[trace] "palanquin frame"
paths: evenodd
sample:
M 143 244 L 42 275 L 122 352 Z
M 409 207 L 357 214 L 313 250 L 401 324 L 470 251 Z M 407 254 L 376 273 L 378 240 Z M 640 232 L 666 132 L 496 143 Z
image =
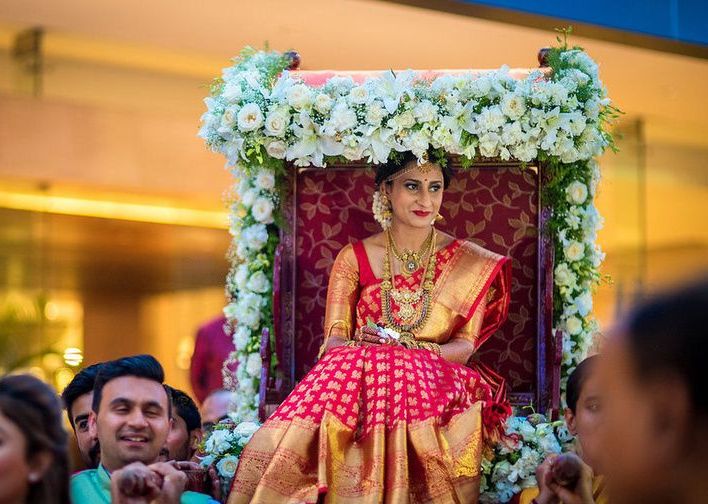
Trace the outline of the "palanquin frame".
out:
M 305 178 L 318 176 L 322 171 L 345 174 L 367 169 L 367 164 L 359 162 L 348 162 L 321 168 L 299 168 L 289 165 L 281 203 L 285 222 L 280 231 L 280 243 L 276 252 L 273 276 L 273 336 L 266 328 L 262 336 L 261 346 L 262 370 L 261 374 L 259 414 L 262 421 L 284 399 L 303 375 L 302 356 L 296 351 L 297 323 L 296 316 L 298 289 L 303 283 L 298 266 L 298 221 L 304 211 L 299 197 Z M 531 177 L 535 186 L 534 203 L 536 210 L 533 223 L 535 255 L 533 297 L 530 308 L 535 336 L 535 370 L 531 390 L 508 392 L 511 404 L 520 407 L 531 405 L 535 411 L 557 416 L 560 403 L 560 369 L 562 354 L 561 333 L 553 334 L 553 281 L 554 247 L 548 224 L 553 209 L 543 197 L 548 177 L 547 166 L 542 162 L 533 162 L 523 167 L 521 162 L 484 159 L 477 159 L 470 168 L 479 172 L 518 173 L 522 171 L 527 179 Z M 538 57 L 543 71 L 547 71 L 544 59 L 547 51 L 541 50 Z M 278 364 L 274 373 L 271 367 L 271 358 L 274 350 L 277 356 Z M 459 159 L 451 157 L 452 166 L 459 168 Z M 321 80 L 321 74 L 315 74 L 314 80 Z M 299 72 L 306 79 L 309 72 Z M 306 361 L 315 357 L 308 355 Z

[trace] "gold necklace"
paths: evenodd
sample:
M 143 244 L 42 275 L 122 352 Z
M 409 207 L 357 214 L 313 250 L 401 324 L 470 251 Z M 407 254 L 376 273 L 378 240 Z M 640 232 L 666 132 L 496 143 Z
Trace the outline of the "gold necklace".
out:
M 431 293 L 434 287 L 433 279 L 435 272 L 436 261 L 435 246 L 436 242 L 434 228 L 433 235 L 428 248 L 429 257 L 422 278 L 420 287 L 415 290 L 394 288 L 395 279 L 392 274 L 391 263 L 392 248 L 390 242 L 387 243 L 384 259 L 383 277 L 381 286 L 382 292 L 381 300 L 385 326 L 395 330 L 403 336 L 414 339 L 414 332 L 424 326 L 430 315 Z M 398 324 L 392 315 L 391 304 L 392 297 L 399 305 L 399 317 L 404 323 Z M 413 306 L 422 301 L 419 311 Z
M 409 276 L 419 269 L 424 255 L 429 248 L 434 232 L 432 228 L 430 232 L 423 243 L 419 251 L 404 249 L 403 252 L 399 252 L 392 235 L 390 229 L 386 231 L 387 238 L 390 243 L 393 254 L 401 263 L 401 271 L 404 276 Z

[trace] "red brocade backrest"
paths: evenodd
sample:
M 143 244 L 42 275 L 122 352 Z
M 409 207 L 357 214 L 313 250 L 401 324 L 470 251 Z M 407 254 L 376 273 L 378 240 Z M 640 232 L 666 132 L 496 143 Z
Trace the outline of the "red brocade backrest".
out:
M 513 259 L 511 304 L 507 321 L 482 347 L 475 357 L 502 376 L 509 385 L 511 401 L 517 405 L 533 403 L 537 410 L 544 411 L 558 402 L 559 350 L 551 334 L 552 314 L 552 248 L 545 224 L 551 210 L 541 205 L 543 166 L 522 168 L 518 162 L 484 161 L 465 171 L 456 166 L 457 173 L 444 195 L 442 214 L 445 220 L 437 227 L 459 238 L 465 238 Z M 286 221 L 276 259 L 274 286 L 275 349 L 279 362 L 277 380 L 270 377 L 262 395 L 263 404 L 277 404 L 313 366 L 323 337 L 323 321 L 329 272 L 337 253 L 346 245 L 380 231 L 372 216 L 373 170 L 360 163 L 343 166 L 299 169 L 289 166 L 290 189 L 284 195 L 283 205 Z M 383 72 L 324 72 L 291 72 L 310 86 L 320 86 L 333 76 L 348 76 L 358 83 Z M 417 72 L 418 77 L 429 79 L 441 74 L 463 72 L 459 70 Z M 512 69 L 509 74 L 516 79 L 524 78 L 532 70 Z M 550 68 L 542 66 L 541 71 L 547 74 Z M 543 49 L 538 58 L 543 63 Z M 265 352 L 264 362 L 271 360 Z M 465 72 L 481 73 L 485 70 Z
M 540 355 L 544 363 L 539 366 L 540 333 L 544 340 L 550 327 L 542 328 L 545 308 L 540 306 L 538 284 L 545 274 L 544 261 L 539 261 L 539 175 L 536 167 L 521 168 L 518 164 L 491 163 L 475 165 L 468 171 L 459 168 L 445 193 L 441 213 L 445 220 L 436 227 L 459 238 L 465 238 L 513 259 L 511 303 L 508 320 L 482 347 L 476 357 L 506 379 L 516 403 L 544 400 L 536 394 L 540 387 L 545 388 L 545 352 Z M 281 302 L 285 307 L 277 333 L 291 341 L 293 349 L 283 349 L 283 342 L 277 345 L 282 371 L 297 382 L 313 367 L 323 336 L 323 323 L 329 273 L 335 257 L 344 246 L 381 230 L 373 218 L 371 207 L 374 186 L 372 168 L 351 166 L 320 169 L 300 169 L 292 179 L 293 197 L 288 203 L 292 227 L 284 235 L 285 256 L 290 256 L 292 289 Z M 292 340 L 286 334 L 292 332 Z

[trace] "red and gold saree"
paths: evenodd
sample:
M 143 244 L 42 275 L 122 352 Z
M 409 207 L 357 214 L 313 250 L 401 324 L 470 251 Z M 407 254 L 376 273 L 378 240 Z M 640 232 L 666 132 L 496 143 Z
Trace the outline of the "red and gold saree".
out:
M 483 444 L 501 429 L 506 413 L 502 387 L 495 387 L 476 370 L 446 360 L 427 349 L 410 350 L 399 346 L 366 346 L 358 347 L 336 347 L 328 351 L 256 433 L 244 449 L 228 503 L 380 503 L 471 503 L 477 501 Z M 465 241 L 455 240 L 438 252 L 430 316 L 416 338 L 443 344 L 455 338 L 466 338 L 477 348 L 505 319 L 509 302 L 510 260 Z M 332 270 L 328 292 L 325 335 L 336 326 L 345 327 L 350 335 L 369 320 L 381 321 L 380 280 L 374 277 L 362 244 L 354 244 L 354 254 L 339 254 Z M 408 277 L 396 276 L 396 284 L 418 285 L 422 271 Z

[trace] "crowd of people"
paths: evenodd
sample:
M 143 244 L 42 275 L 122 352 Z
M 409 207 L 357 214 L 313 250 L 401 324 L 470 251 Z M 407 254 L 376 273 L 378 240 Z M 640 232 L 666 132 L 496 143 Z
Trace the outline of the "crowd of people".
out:
M 215 473 L 199 468 L 197 452 L 202 436 L 217 422 L 226 418 L 233 396 L 232 392 L 218 389 L 207 396 L 202 406 L 203 415 L 192 398 L 185 392 L 165 384 L 163 368 L 151 355 L 136 355 L 88 366 L 77 373 L 59 397 L 50 386 L 30 375 L 13 375 L 0 378 L 0 503 L 63 503 L 88 504 L 110 502 L 126 504 L 219 502 L 220 488 Z M 74 434 L 75 446 L 71 447 L 62 417 L 62 405 Z M 77 462 L 70 467 L 70 452 L 78 452 Z
M 204 433 L 226 417 L 233 393 L 219 389 L 204 399 L 201 411 L 187 393 L 165 384 L 163 368 L 152 355 L 136 355 L 88 366 L 79 372 L 59 397 L 50 386 L 29 375 L 11 375 L 0 378 L 0 503 L 89 504 L 107 502 L 127 504 L 216 502 L 225 500 L 216 484 L 208 484 L 209 478 L 198 478 L 198 447 Z M 708 325 L 708 282 L 704 281 L 658 297 L 635 308 L 612 332 L 600 355 L 588 358 L 573 371 L 567 384 L 565 422 L 575 438 L 576 452 L 582 461 L 579 477 L 570 484 L 561 484 L 553 474 L 554 455 L 537 468 L 538 487 L 524 490 L 517 499 L 521 504 L 660 503 L 703 503 L 708 493 L 708 466 L 703 462 L 708 442 L 708 396 L 702 383 L 703 360 L 708 353 L 703 332 Z M 61 416 L 64 406 L 84 469 L 70 474 L 70 439 Z

